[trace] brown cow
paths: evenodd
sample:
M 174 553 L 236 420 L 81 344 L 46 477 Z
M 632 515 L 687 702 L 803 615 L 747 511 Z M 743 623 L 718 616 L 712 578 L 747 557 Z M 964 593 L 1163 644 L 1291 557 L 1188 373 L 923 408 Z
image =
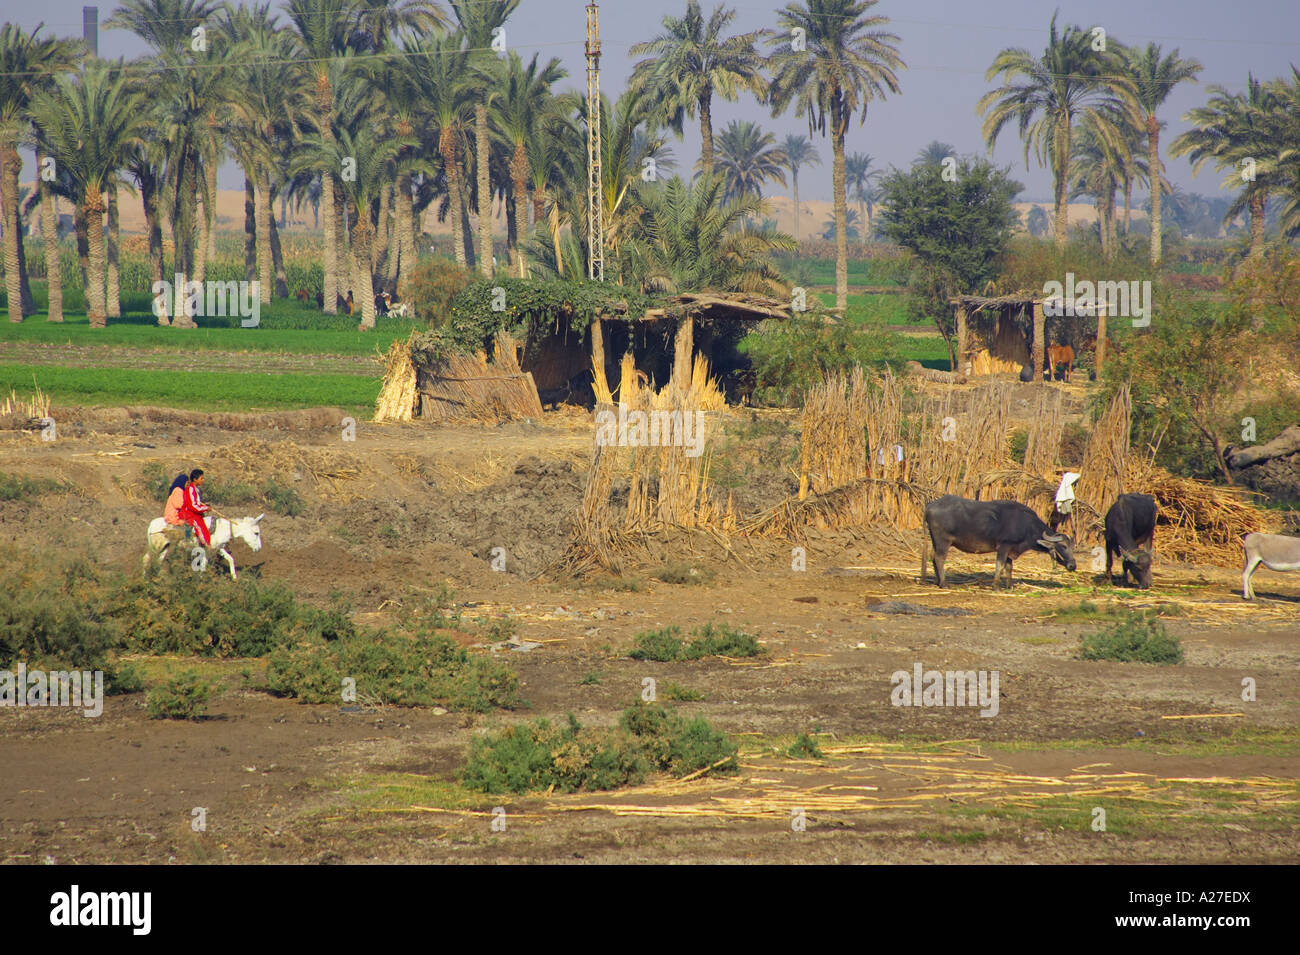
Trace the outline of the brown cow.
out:
M 299 300 L 301 304 L 306 305 L 310 302 L 311 294 L 307 288 L 299 288 L 295 293 L 295 297 Z
M 1065 365 L 1064 380 L 1068 383 L 1071 379 L 1075 356 L 1073 349 L 1070 345 L 1048 346 L 1048 361 L 1049 379 L 1054 378 L 1058 365 Z

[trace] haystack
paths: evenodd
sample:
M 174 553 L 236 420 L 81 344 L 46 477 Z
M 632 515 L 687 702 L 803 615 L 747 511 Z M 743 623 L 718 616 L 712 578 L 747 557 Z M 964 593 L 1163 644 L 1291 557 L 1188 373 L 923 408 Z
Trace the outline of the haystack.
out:
M 381 391 L 376 403 L 374 421 L 411 421 L 417 409 L 417 372 L 411 353 L 411 344 L 409 340 L 405 342 L 394 341 L 390 347 L 386 360 L 386 368 Z
M 508 335 L 498 334 L 494 340 L 494 352 L 492 362 L 482 350 L 471 354 L 451 353 L 436 357 L 429 364 L 416 368 L 416 389 L 419 401 L 419 417 L 435 422 L 469 419 L 493 422 L 523 418 L 541 418 L 542 408 L 532 375 L 520 368 L 517 344 Z

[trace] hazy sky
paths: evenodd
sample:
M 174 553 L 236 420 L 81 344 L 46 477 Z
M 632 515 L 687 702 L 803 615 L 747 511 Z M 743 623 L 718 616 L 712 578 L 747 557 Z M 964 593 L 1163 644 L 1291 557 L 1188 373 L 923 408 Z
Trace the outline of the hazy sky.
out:
M 1300 66 L 1300 0 L 1143 0 L 943 2 L 936 0 L 881 0 L 873 12 L 890 18 L 906 68 L 900 75 L 902 94 L 871 104 L 866 125 L 851 127 L 847 150 L 869 153 L 880 166 L 905 165 L 925 143 L 938 138 L 965 152 L 984 153 L 976 104 L 989 87 L 983 75 L 999 49 L 1019 46 L 1041 54 L 1053 10 L 1060 8 L 1060 22 L 1103 27 L 1109 36 L 1131 44 L 1156 42 L 1204 64 L 1199 84 L 1184 84 L 1175 91 L 1162 115 L 1168 126 L 1162 145 L 1186 128 L 1180 115 L 1206 100 L 1205 86 L 1218 84 L 1239 90 L 1250 72 L 1266 80 L 1288 74 L 1292 62 Z M 584 89 L 585 0 L 524 0 L 507 27 L 507 43 L 527 58 L 534 52 L 559 58 L 571 73 L 565 84 Z M 612 97 L 621 92 L 633 65 L 629 47 L 658 33 L 665 13 L 681 14 L 686 0 L 609 0 L 600 4 L 603 92 Z M 62 35 L 80 35 L 83 0 L 0 0 L 0 19 L 31 28 L 43 20 L 47 31 Z M 1025 168 L 1022 146 L 1013 126 L 1002 133 L 993 157 L 1026 185 L 1022 198 L 1050 198 L 1050 175 L 1035 165 Z M 781 138 L 787 133 L 807 133 L 807 123 L 790 115 L 775 119 L 750 97 L 736 103 L 714 102 L 715 133 L 733 119 L 754 119 Z M 100 54 L 109 57 L 141 55 L 147 48 L 131 34 L 101 27 L 117 3 L 100 4 Z M 777 3 L 740 0 L 726 4 L 736 11 L 735 32 L 775 27 Z M 1172 160 L 1164 153 L 1172 182 L 1207 195 L 1218 194 L 1219 177 L 1208 168 L 1195 178 L 1185 160 Z M 801 174 L 802 196 L 830 199 L 829 142 L 817 139 L 825 164 Z M 672 147 L 680 167 L 690 169 L 699 153 L 698 125 Z M 221 188 L 242 188 L 242 178 L 232 165 L 221 174 Z M 716 4 L 704 0 L 706 12 Z

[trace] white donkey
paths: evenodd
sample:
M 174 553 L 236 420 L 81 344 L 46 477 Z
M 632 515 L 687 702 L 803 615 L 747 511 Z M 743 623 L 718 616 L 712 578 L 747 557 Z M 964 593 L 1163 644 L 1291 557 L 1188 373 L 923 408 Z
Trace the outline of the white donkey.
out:
M 1245 565 L 1242 572 L 1243 599 L 1253 599 L 1255 596 L 1251 580 L 1252 576 L 1260 564 L 1274 571 L 1291 571 L 1300 570 L 1300 538 L 1288 536 L 1256 533 L 1247 534 L 1243 541 Z
M 241 539 L 255 552 L 261 550 L 260 523 L 264 516 L 264 512 L 256 517 L 246 517 L 232 521 L 225 518 L 207 518 L 212 550 L 216 550 L 227 562 L 233 579 L 237 579 L 235 563 L 226 546 L 234 539 Z M 165 559 L 173 543 L 183 539 L 185 528 L 189 525 L 168 525 L 163 517 L 158 517 L 150 522 L 147 535 L 148 546 L 144 559 L 145 567 L 155 555 L 160 562 Z

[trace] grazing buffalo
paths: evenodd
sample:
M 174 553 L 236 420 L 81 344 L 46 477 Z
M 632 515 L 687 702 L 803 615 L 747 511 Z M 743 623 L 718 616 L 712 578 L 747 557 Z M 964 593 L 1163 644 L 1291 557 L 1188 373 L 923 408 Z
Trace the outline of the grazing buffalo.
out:
M 593 406 L 595 401 L 593 386 L 594 375 L 590 369 L 578 373 L 567 380 L 563 386 L 555 389 L 539 390 L 539 398 L 545 409 L 548 405 L 552 411 L 557 409 L 559 404 L 564 402 L 572 397 L 585 406 Z
M 1105 515 L 1104 528 L 1106 548 L 1106 577 L 1113 582 L 1112 574 L 1113 558 L 1118 555 L 1121 561 L 1123 583 L 1127 583 L 1131 574 L 1139 589 L 1148 589 L 1150 585 L 1153 542 L 1156 519 L 1156 503 L 1151 495 L 1129 493 L 1120 495 Z
M 945 588 L 944 563 L 949 549 L 954 546 L 965 553 L 997 553 L 997 561 L 994 581 L 995 587 L 1005 567 L 1007 588 L 1012 584 L 1013 561 L 1022 554 L 1033 551 L 1046 553 L 1072 573 L 1076 568 L 1071 539 L 1067 535 L 1054 533 L 1028 506 L 1008 500 L 975 501 L 952 495 L 947 495 L 927 504 L 924 514 L 929 540 L 934 549 L 934 566 L 938 585 Z M 926 580 L 926 549 L 923 544 L 921 579 Z
M 1243 543 L 1245 564 L 1242 577 L 1243 591 L 1243 599 L 1253 599 L 1255 596 L 1250 578 L 1261 563 L 1270 570 L 1279 571 L 1291 571 L 1300 570 L 1300 538 L 1289 536 L 1258 533 L 1251 533 L 1245 537 Z

